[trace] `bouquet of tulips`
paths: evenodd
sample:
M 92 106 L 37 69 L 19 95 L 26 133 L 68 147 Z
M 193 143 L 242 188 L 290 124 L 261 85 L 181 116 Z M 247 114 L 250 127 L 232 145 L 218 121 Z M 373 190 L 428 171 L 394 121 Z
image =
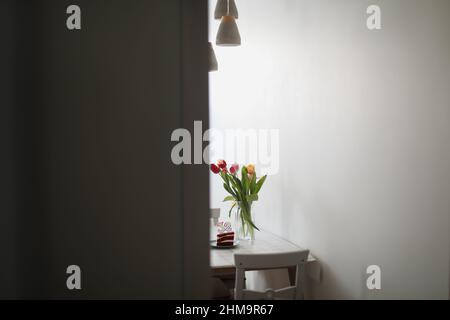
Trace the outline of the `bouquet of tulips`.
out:
M 227 168 L 227 164 L 224 160 L 220 160 L 215 164 L 211 164 L 211 171 L 215 174 L 219 174 L 223 181 L 223 188 L 230 194 L 224 198 L 224 201 L 231 201 L 232 203 L 229 213 L 230 217 L 233 209 L 237 207 L 237 214 L 240 220 L 242 230 L 239 231 L 243 239 L 249 237 L 254 240 L 254 229 L 260 230 L 255 225 L 252 219 L 251 208 L 253 201 L 258 201 L 258 194 L 267 177 L 266 175 L 258 179 L 255 171 L 255 167 L 252 163 L 246 166 L 242 166 L 240 176 L 238 172 L 240 168 L 239 164 L 234 164 Z

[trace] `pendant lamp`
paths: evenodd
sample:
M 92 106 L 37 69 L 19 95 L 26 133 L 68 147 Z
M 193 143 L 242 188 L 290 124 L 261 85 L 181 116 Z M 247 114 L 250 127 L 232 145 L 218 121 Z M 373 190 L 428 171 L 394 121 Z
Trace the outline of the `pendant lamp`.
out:
M 219 70 L 218 69 L 218 64 L 214 50 L 212 46 L 211 42 L 209 42 L 209 70 L 210 72 Z
M 220 20 L 223 16 L 229 15 L 235 17 L 233 18 L 238 19 L 238 11 L 234 0 L 218 0 L 215 8 L 214 17 L 216 20 Z
M 221 46 L 237 46 L 241 45 L 241 39 L 237 25 L 234 17 L 230 16 L 223 16 L 219 28 L 216 39 L 216 45 Z
M 216 45 L 221 46 L 237 46 L 241 45 L 241 39 L 235 18 L 231 13 L 230 8 L 230 1 L 235 5 L 233 0 L 226 0 L 226 15 L 223 15 L 216 38 Z M 236 13 L 237 15 L 237 8 Z

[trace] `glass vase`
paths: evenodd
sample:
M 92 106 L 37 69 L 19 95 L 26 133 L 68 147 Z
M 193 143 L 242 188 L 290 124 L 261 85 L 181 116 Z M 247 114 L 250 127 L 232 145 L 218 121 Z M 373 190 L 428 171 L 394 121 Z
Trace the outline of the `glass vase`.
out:
M 233 208 L 234 214 L 234 227 L 235 235 L 236 239 L 242 241 L 242 240 L 246 241 L 255 239 L 255 234 L 254 221 L 252 215 L 252 204 L 251 202 L 246 205 L 238 202 Z

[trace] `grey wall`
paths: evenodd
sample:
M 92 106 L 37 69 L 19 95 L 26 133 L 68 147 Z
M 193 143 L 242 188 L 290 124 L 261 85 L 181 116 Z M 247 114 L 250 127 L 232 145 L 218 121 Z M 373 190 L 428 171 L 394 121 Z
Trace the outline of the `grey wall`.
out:
M 257 224 L 311 250 L 320 261 L 323 269 L 323 282 L 313 284 L 312 296 L 316 298 L 386 299 L 399 298 L 449 298 L 449 280 L 450 151 L 448 143 L 450 136 L 450 3 L 445 0 L 422 1 L 290 0 L 274 1 L 249 0 L 237 2 L 240 15 L 238 22 L 243 44 L 240 48 L 216 48 L 220 71 L 211 76 L 211 128 L 280 128 L 280 172 L 267 180 L 255 210 Z M 365 287 L 367 265 L 378 264 L 382 271 L 382 290 L 370 293 Z M 366 8 L 371 4 L 379 4 L 382 10 L 382 31 L 369 31 L 366 27 Z M 224 192 L 216 179 L 212 179 L 212 206 L 219 206 Z M 210 38 L 214 37 L 218 23 L 211 23 Z
M 15 45 L 14 34 L 17 30 L 18 26 L 14 24 L 15 18 L 15 11 L 12 3 L 8 2 L 3 4 L 0 8 L 0 27 L 1 33 L 0 68 L 2 71 L 0 74 L 0 95 L 1 99 L 0 116 L 0 175 L 3 179 L 0 179 L 0 250 L 2 259 L 2 266 L 0 274 L 0 296 L 5 292 L 9 293 L 10 297 L 16 296 L 16 279 L 15 272 L 16 262 L 17 240 L 15 234 L 17 233 L 14 212 L 14 160 L 13 151 L 14 147 L 13 143 L 14 135 L 14 112 L 13 107 L 15 98 L 13 89 L 15 80 L 14 73 L 15 66 L 14 59 L 14 49 Z
M 37 4 L 17 3 L 16 9 L 27 26 L 18 37 L 26 38 L 28 45 L 17 46 L 18 63 L 27 67 L 16 72 L 29 81 L 15 87 L 16 96 L 23 97 L 13 105 L 21 110 L 16 117 L 24 125 L 22 147 L 23 171 L 20 176 L 26 190 L 18 192 L 23 209 L 15 211 L 20 246 L 16 251 L 19 267 L 2 270 L 2 276 L 16 270 L 18 297 L 47 298 L 159 298 L 207 297 L 207 273 L 188 274 L 186 265 L 198 264 L 200 271 L 207 269 L 207 198 L 186 209 L 183 195 L 190 178 L 170 162 L 171 131 L 195 119 L 204 120 L 207 127 L 206 5 L 191 1 L 76 1 L 82 10 L 82 31 L 66 30 L 66 8 L 71 1 L 41 1 Z M 82 268 L 82 291 L 67 291 L 65 269 L 72 263 Z M 208 188 L 207 168 L 198 169 L 197 181 L 202 181 L 197 192 L 205 194 Z M 190 36 L 184 27 L 188 19 L 192 29 L 200 30 L 189 48 L 181 49 Z M 186 242 L 185 216 L 199 222 L 193 226 L 195 236 Z M 190 80 L 196 82 L 198 86 L 186 96 L 186 83 Z M 0 292 L 2 297 L 13 297 L 17 294 L 3 288 Z M 198 282 L 195 289 L 189 281 L 193 276 Z M 197 259 L 187 258 L 186 250 Z M 194 51 L 198 58 L 194 61 L 191 56 Z M 184 64 L 193 64 L 189 70 Z M 198 102 L 194 109 L 192 101 Z M 186 18 L 188 12 L 193 18 Z

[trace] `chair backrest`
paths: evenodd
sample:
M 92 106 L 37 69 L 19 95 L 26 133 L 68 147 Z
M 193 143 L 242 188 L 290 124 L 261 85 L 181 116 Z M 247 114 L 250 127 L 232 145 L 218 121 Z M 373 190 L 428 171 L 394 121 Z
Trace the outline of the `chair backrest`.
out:
M 210 217 L 213 221 L 214 225 L 217 225 L 220 215 L 220 208 L 211 208 L 210 211 Z
M 274 299 L 302 299 L 305 279 L 305 264 L 308 258 L 309 250 L 296 251 L 284 253 L 264 254 L 235 254 L 234 256 L 236 269 L 235 300 L 251 299 L 252 300 L 265 299 L 269 300 Z M 245 271 L 259 270 L 278 269 L 292 267 L 296 266 L 296 273 L 295 286 L 290 286 L 285 288 L 274 290 L 269 288 L 263 292 L 245 289 Z

